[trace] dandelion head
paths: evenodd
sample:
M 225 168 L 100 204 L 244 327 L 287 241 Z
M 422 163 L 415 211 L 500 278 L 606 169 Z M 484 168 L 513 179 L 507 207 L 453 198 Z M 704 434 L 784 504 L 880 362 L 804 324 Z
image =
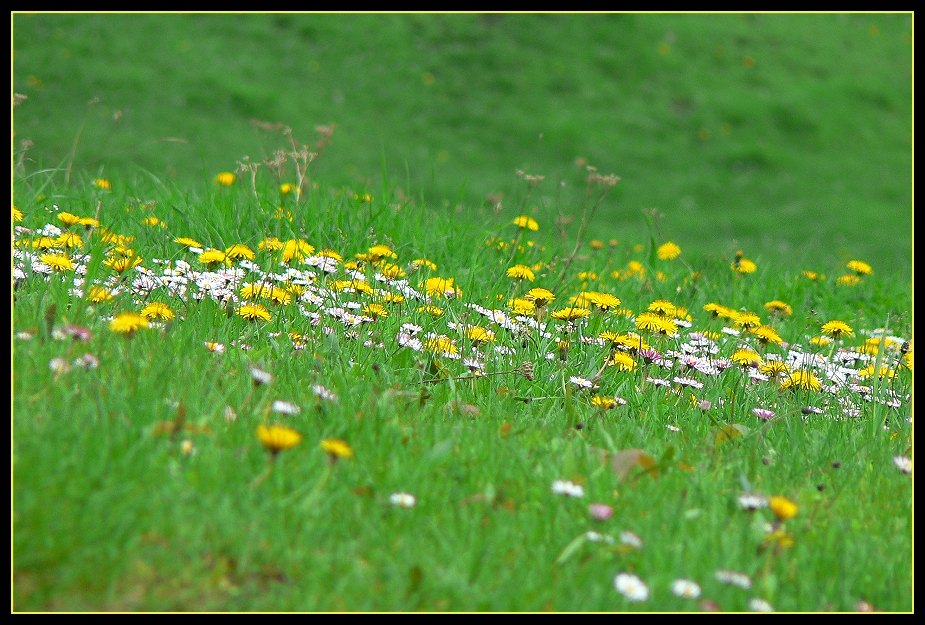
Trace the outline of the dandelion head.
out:
M 227 172 L 221 172 L 215 176 L 215 181 L 218 185 L 227 187 L 233 185 L 236 179 L 235 173 L 225 171 Z
M 281 451 L 285 451 L 299 444 L 302 440 L 302 435 L 296 430 L 287 426 L 277 425 L 259 425 L 257 428 L 257 435 L 263 447 L 275 456 Z
M 147 328 L 149 325 L 148 319 L 138 313 L 130 312 L 124 312 L 115 316 L 110 323 L 110 328 L 113 332 L 130 336 L 140 329 Z
M 681 248 L 673 242 L 669 241 L 659 246 L 656 251 L 657 257 L 661 260 L 673 260 L 681 255 Z

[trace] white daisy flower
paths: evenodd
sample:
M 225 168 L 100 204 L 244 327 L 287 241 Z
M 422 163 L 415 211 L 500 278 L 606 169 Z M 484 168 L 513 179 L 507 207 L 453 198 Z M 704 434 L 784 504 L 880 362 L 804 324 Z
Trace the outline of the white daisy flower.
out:
M 288 415 L 297 415 L 300 411 L 300 407 L 294 403 L 281 400 L 275 400 L 272 405 L 271 410 L 276 413 Z
M 416 498 L 411 494 L 404 492 L 399 492 L 391 495 L 389 500 L 392 505 L 404 508 L 411 508 L 415 506 L 416 502 Z
M 619 573 L 614 580 L 614 585 L 617 591 L 626 597 L 629 601 L 645 601 L 649 595 L 649 589 L 641 579 L 635 575 L 626 573 Z
M 752 598 L 749 602 L 749 609 L 754 612 L 773 612 L 774 610 L 770 603 L 763 599 L 759 598 Z
M 894 457 L 893 460 L 894 465 L 904 474 L 911 474 L 913 467 L 911 458 L 904 456 L 899 455 Z
M 673 581 L 672 586 L 672 593 L 679 597 L 689 599 L 697 599 L 701 593 L 701 588 L 696 582 L 686 579 L 678 579 Z
M 583 497 L 585 493 L 583 487 L 570 481 L 562 480 L 557 480 L 553 482 L 551 489 L 553 493 L 579 498 Z

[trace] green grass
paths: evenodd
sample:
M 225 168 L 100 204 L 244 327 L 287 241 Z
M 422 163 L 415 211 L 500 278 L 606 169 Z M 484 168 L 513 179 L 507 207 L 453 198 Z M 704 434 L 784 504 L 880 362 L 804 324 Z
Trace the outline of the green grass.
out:
M 84 233 L 88 283 L 123 284 L 113 300 L 96 305 L 71 290 L 74 273 L 35 274 L 27 263 L 15 294 L 14 329 L 32 336 L 14 341 L 14 605 L 16 610 L 274 610 L 683 611 L 704 609 L 701 603 L 670 594 L 673 579 L 692 578 L 724 610 L 745 611 L 755 596 L 783 611 L 854 610 L 860 600 L 886 611 L 911 611 L 911 480 L 892 465 L 894 456 L 911 454 L 910 405 L 890 409 L 846 388 L 834 392 L 782 391 L 774 381 L 751 384 L 736 366 L 717 377 L 639 363 L 634 371 L 601 370 L 609 349 L 580 341 L 606 330 L 633 330 L 633 318 L 598 311 L 571 329 L 549 319 L 550 334 L 510 335 L 465 305 L 497 307 L 536 284 L 556 289 L 555 311 L 581 290 L 612 292 L 637 314 L 659 297 L 687 307 L 694 325 L 673 338 L 645 334 L 654 348 L 677 349 L 691 331 L 724 327 L 702 309 L 710 301 L 756 312 L 788 342 L 807 345 L 825 320 L 842 319 L 857 332 L 841 346 L 858 349 L 870 330 L 885 326 L 898 337 L 912 337 L 908 286 L 879 268 L 853 287 L 834 284 L 843 267 L 818 263 L 827 280 L 811 282 L 796 267 L 757 260 L 758 273 L 743 276 L 716 259 L 657 260 L 649 244 L 594 250 L 583 240 L 572 263 L 573 240 L 560 240 L 546 221 L 538 233 L 518 232 L 506 217 L 483 214 L 482 227 L 460 230 L 456 217 L 398 200 L 388 187 L 367 202 L 322 184 L 306 192 L 291 222 L 256 207 L 247 184 L 189 193 L 139 178 L 130 187 L 147 205 L 120 191 L 94 191 L 86 178 L 67 188 L 45 185 L 46 202 L 21 204 L 29 229 L 57 222 L 48 201 L 79 215 L 95 214 L 110 231 L 136 237 L 131 246 L 145 262 L 122 279 L 100 262 L 111 249 L 97 231 Z M 463 290 L 460 298 L 431 297 L 445 312 L 439 319 L 415 311 L 419 303 L 388 304 L 389 316 L 356 328 L 356 337 L 315 304 L 301 303 L 323 321 L 314 327 L 295 304 L 271 304 L 271 321 L 249 323 L 213 299 L 171 296 L 163 288 L 135 297 L 126 287 L 142 267 L 161 273 L 155 258 L 189 261 L 197 272 L 205 268 L 172 238 L 191 235 L 208 247 L 257 244 L 268 234 L 336 249 L 347 259 L 379 242 L 391 245 L 402 268 L 418 257 L 431 258 Z M 496 340 L 481 352 L 487 376 L 473 378 L 461 361 L 398 346 L 400 325 L 410 322 L 451 337 L 465 357 L 476 351 L 450 322 L 494 328 Z M 762 548 L 770 511 L 741 511 L 736 500 L 742 493 L 785 496 L 800 507 L 782 526 L 795 542 L 791 549 Z M 108 316 L 141 307 L 148 301 L 165 301 L 178 318 L 127 339 L 110 331 Z M 272 461 L 254 431 L 262 421 L 291 425 L 304 440 Z M 651 590 L 647 602 L 629 603 L 612 585 L 618 572 L 636 572 Z M 601 396 L 626 398 L 626 406 L 601 411 L 569 377 L 596 378 Z M 655 464 L 647 471 L 635 464 L 625 476 L 610 466 L 615 453 L 642 448 Z M 879 397 L 888 386 L 904 397 L 911 391 L 911 371 L 899 367 L 894 381 L 857 380 Z M 544 263 L 532 285 L 513 284 L 503 273 L 513 263 Z M 86 352 L 99 358 L 99 368 L 55 372 L 51 359 L 73 360 Z M 787 350 L 721 334 L 719 358 L 750 342 L 763 355 Z M 319 444 L 334 437 L 348 442 L 355 456 L 330 463 Z M 657 388 L 647 377 L 698 377 L 704 389 Z M 717 569 L 740 570 L 753 580 L 749 592 L 716 581 Z M 581 500 L 550 492 L 555 480 L 573 480 L 586 490 Z M 257 206 L 272 207 L 276 180 L 259 178 Z M 54 337 L 70 322 L 91 330 L 89 342 Z M 279 252 L 258 251 L 255 263 L 265 271 L 280 271 Z M 589 518 L 588 502 L 607 502 L 616 512 L 601 523 Z M 762 307 L 774 298 L 791 304 L 794 315 L 776 318 Z M 296 417 L 270 413 L 273 400 L 292 401 L 302 408 Z M 390 494 L 404 491 L 417 497 L 415 508 L 391 506 Z M 19 197 L 34 197 L 42 177 L 16 183 Z M 898 342 L 883 350 L 879 361 L 894 369 L 900 356 Z M 270 385 L 254 386 L 251 365 L 273 373 Z M 633 531 L 644 543 L 640 550 L 621 545 L 620 532 Z M 752 407 L 772 408 L 778 415 L 765 424 L 751 414 Z M 591 530 L 612 536 L 614 544 L 589 542 L 581 537 Z M 341 292 L 336 301 L 373 302 L 374 296 Z M 336 402 L 316 398 L 314 383 L 337 393 Z M 524 360 L 535 364 L 532 381 L 516 372 Z M 309 336 L 304 349 L 294 349 L 292 331 Z M 576 274 L 596 270 L 600 280 L 586 285 Z M 167 229 L 140 224 L 153 214 L 167 223 Z M 222 342 L 226 353 L 209 353 L 204 341 Z M 626 273 L 633 259 L 646 269 L 644 276 Z M 314 288 L 348 277 L 342 268 Z M 494 344 L 508 346 L 511 356 L 491 355 Z M 500 252 L 489 237 L 516 242 Z M 805 405 L 823 408 L 823 415 L 802 415 Z M 824 360 L 835 353 L 834 346 L 817 349 Z M 845 418 L 843 401 L 861 412 Z M 410 275 L 412 288 L 431 272 Z M 582 193 L 561 200 L 580 206 Z
M 13 610 L 26 611 L 649 611 L 748 610 L 756 597 L 780 611 L 912 610 L 912 480 L 893 464 L 911 452 L 912 342 L 911 245 L 911 15 L 36 15 L 16 14 L 14 20 L 14 90 L 29 97 L 15 109 L 16 158 L 13 310 Z M 778 380 L 751 382 L 743 366 L 698 374 L 675 356 L 667 369 L 632 351 L 633 371 L 604 366 L 612 349 L 594 341 L 604 331 L 635 332 L 635 320 L 658 298 L 687 309 L 691 324 L 670 337 L 639 331 L 660 354 L 682 349 L 697 331 L 713 332 L 721 363 L 748 345 L 766 362 L 793 349 L 820 359 L 811 369 L 826 389 L 785 390 Z M 270 236 L 342 254 L 336 273 L 318 275 L 287 303 L 261 299 L 272 318 L 251 323 L 238 315 L 243 281 L 289 288 L 281 252 L 258 248 Z M 302 195 L 282 194 L 278 185 L 298 179 L 296 158 L 221 187 L 214 178 L 248 154 L 256 162 L 287 146 L 285 136 L 252 126 L 253 118 L 291 125 L 297 147 L 316 142 L 315 125 L 337 123 L 332 142 L 310 166 Z M 336 290 L 351 276 L 344 264 L 386 244 L 416 291 L 427 277 L 453 278 L 458 297 L 428 296 L 442 316 L 419 311 L 424 300 L 386 301 L 401 288 L 375 278 L 385 267 L 370 258 L 357 269 L 376 292 Z M 43 274 L 38 230 L 61 223 L 60 212 L 99 219 L 101 227 L 72 226 L 80 246 L 63 250 L 76 269 Z M 225 294 L 205 289 L 218 275 L 175 237 L 189 237 L 220 251 L 241 243 L 256 251 Z M 533 286 L 550 288 L 557 298 L 542 312 L 548 335 L 521 319 L 508 331 L 471 306 L 502 310 Z M 703 309 L 713 303 L 756 313 L 790 345 L 764 344 Z M 570 326 L 551 317 L 587 290 L 615 295 L 630 314 L 597 310 Z M 111 316 L 165 303 L 177 316 L 125 337 L 110 329 Z M 273 456 L 256 435 L 261 423 L 286 424 L 302 434 L 300 444 Z M 130 288 L 145 271 L 165 276 L 166 262 L 190 279 L 184 292 Z M 799 507 L 794 517 L 778 522 L 770 509 L 742 510 L 739 496 L 785 497 Z M 349 328 L 332 308 L 382 303 L 389 314 Z M 632 603 L 613 587 L 620 572 L 635 573 L 649 588 L 649 599 Z M 831 319 L 846 322 L 855 333 L 824 346 L 810 343 Z M 613 188 L 588 183 L 576 156 L 623 179 Z M 142 262 L 121 274 L 105 263 L 121 255 L 115 234 Z M 450 336 L 461 359 L 432 352 L 425 334 Z M 333 462 L 320 447 L 328 438 L 346 441 L 354 455 Z M 698 600 L 675 597 L 670 584 L 683 577 L 703 588 Z M 848 260 L 868 261 L 874 272 L 844 286 Z M 749 591 L 716 580 L 724 568 L 749 575 Z M 505 275 L 515 263 L 534 267 L 536 281 L 520 284 Z M 406 323 L 420 325 L 420 352 L 398 341 Z M 465 333 L 474 324 L 494 331 L 494 341 L 478 346 Z M 558 479 L 582 485 L 581 499 L 551 492 Z M 791 548 L 769 545 L 768 523 L 786 531 Z M 684 250 L 677 260 L 659 259 L 657 249 L 670 239 Z M 734 272 L 735 250 L 757 264 L 755 273 Z M 520 214 L 536 218 L 540 231 L 520 230 L 511 223 Z M 591 519 L 592 501 L 613 507 L 611 519 Z M 276 399 L 301 407 L 294 417 L 272 412 Z M 593 406 L 594 397 L 626 399 L 612 411 Z M 91 302 L 90 286 L 112 289 L 112 300 Z M 417 498 L 410 510 L 389 503 L 401 491 Z M 832 389 L 833 363 L 842 359 L 845 384 Z M 765 303 L 786 301 L 793 315 L 772 315 Z M 273 374 L 270 384 L 254 384 L 252 366 Z M 480 359 L 486 375 L 475 376 L 461 358 Z M 628 468 L 620 462 L 634 448 L 646 454 Z M 873 336 L 882 336 L 876 357 L 863 358 Z M 623 543 L 626 530 L 643 540 L 641 549 Z M 66 335 L 75 325 L 90 332 L 86 341 Z M 595 381 L 595 390 L 579 389 L 572 376 Z M 98 360 L 97 368 L 74 363 L 86 353 Z M 703 388 L 685 387 L 675 376 L 695 378 Z M 413 267 L 420 257 L 436 263 L 437 270 Z M 315 384 L 334 392 L 335 400 L 320 399 Z M 761 421 L 754 408 L 774 410 L 774 419 Z M 516 170 L 546 178 L 534 186 Z M 614 541 L 592 542 L 589 530 Z
M 600 238 L 635 242 L 648 234 L 641 212 L 654 206 L 669 216 L 667 235 L 688 251 L 729 256 L 738 248 L 777 261 L 813 262 L 821 248 L 834 263 L 861 256 L 908 279 L 911 266 L 911 14 L 738 15 L 15 15 L 13 19 L 13 86 L 29 99 L 15 110 L 16 141 L 31 140 L 24 162 L 35 168 L 101 172 L 123 186 L 141 170 L 183 184 L 210 178 L 246 154 L 258 160 L 276 148 L 276 139 L 249 123 L 255 119 L 289 125 L 301 141 L 309 142 L 317 124 L 337 124 L 335 136 L 316 172 L 332 185 L 377 188 L 386 181 L 432 206 L 470 213 L 490 195 L 502 195 L 508 211 L 517 195 L 516 169 L 545 176 L 543 200 L 534 207 L 549 220 L 572 207 L 554 204 L 560 182 L 580 189 L 583 170 L 573 164 L 578 157 L 623 179 L 591 224 Z

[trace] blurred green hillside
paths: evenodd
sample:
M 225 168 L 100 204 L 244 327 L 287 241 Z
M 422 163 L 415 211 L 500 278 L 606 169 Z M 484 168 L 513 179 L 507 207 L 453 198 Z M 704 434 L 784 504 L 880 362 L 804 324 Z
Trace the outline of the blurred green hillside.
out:
M 581 193 L 581 159 L 623 179 L 591 225 L 593 237 L 633 242 L 647 235 L 642 210 L 657 207 L 665 216 L 662 232 L 689 253 L 731 254 L 735 250 L 810 264 L 820 255 L 868 260 L 877 270 L 909 272 L 911 261 L 912 18 L 909 14 L 742 15 L 384 14 L 170 15 L 16 14 L 13 18 L 13 90 L 29 98 L 14 109 L 14 157 L 22 157 L 26 172 L 67 166 L 72 154 L 74 182 L 105 174 L 118 186 L 151 175 L 197 189 L 244 157 L 262 158 L 281 145 L 280 137 L 259 128 L 252 120 L 286 123 L 304 142 L 312 141 L 316 125 L 336 124 L 335 137 L 313 170 L 322 181 L 375 193 L 384 179 L 431 206 L 457 207 L 475 223 L 491 195 L 503 194 L 505 210 L 513 216 L 524 193 L 515 171 L 547 176 L 528 207 L 550 229 L 558 212 L 573 212 Z M 21 155 L 24 139 L 33 145 Z

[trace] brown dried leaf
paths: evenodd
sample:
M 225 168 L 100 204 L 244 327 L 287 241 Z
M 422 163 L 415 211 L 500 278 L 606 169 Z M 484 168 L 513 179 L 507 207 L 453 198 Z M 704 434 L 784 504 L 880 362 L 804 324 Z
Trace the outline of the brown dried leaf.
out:
M 646 472 L 653 477 L 657 477 L 657 463 L 655 459 L 643 450 L 639 449 L 629 449 L 616 452 L 611 455 L 611 466 L 618 478 L 622 480 L 626 478 L 634 468 L 638 468 Z

